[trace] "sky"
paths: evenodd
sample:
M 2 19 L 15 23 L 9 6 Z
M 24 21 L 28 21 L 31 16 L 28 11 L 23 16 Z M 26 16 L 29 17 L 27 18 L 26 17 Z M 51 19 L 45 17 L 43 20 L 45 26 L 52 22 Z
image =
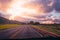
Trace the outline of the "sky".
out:
M 4 17 L 10 20 L 16 20 L 22 22 L 27 22 L 31 21 L 38 22 L 45 24 L 51 24 L 56 23 L 60 23 L 60 0 L 0 0 L 0 16 Z

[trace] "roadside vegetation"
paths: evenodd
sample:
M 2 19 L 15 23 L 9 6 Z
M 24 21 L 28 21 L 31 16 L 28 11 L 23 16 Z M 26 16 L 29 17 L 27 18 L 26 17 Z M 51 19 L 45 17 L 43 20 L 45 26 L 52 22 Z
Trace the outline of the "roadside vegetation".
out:
M 59 34 L 60 36 L 60 25 L 58 24 L 48 24 L 44 25 L 46 24 L 42 25 L 41 24 L 39 25 L 31 25 L 34 27 L 39 29 L 44 30 L 55 33 L 55 34 Z
M 53 25 L 49 24 L 48 25 L 46 24 L 47 25 L 43 24 L 43 25 L 38 22 L 30 21 L 27 25 L 31 25 L 33 26 L 31 27 L 35 27 L 39 29 L 46 30 L 50 32 L 52 32 L 60 35 L 60 24 L 51 24 Z M 27 24 L 16 21 L 5 19 L 7 18 L 0 17 L 0 31 L 2 29 L 6 29 L 16 27 L 25 25 Z
M 0 31 L 2 29 L 6 29 L 16 27 L 21 26 L 23 23 L 24 25 L 24 23 L 14 20 L 9 20 L 5 18 L 0 16 Z
M 60 24 L 41 24 L 38 22 L 36 22 L 30 21 L 30 25 L 33 25 L 31 26 L 41 30 L 45 30 L 49 32 L 56 33 L 54 34 L 59 34 L 60 36 Z
M 6 29 L 16 27 L 21 26 L 18 24 L 1 24 L 0 27 L 0 29 Z

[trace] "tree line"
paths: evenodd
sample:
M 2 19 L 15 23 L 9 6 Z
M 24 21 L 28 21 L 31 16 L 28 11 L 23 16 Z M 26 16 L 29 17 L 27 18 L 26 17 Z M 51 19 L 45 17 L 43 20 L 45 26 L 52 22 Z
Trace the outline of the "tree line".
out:
M 40 23 L 38 22 L 30 21 L 29 24 L 36 25 L 40 25 Z

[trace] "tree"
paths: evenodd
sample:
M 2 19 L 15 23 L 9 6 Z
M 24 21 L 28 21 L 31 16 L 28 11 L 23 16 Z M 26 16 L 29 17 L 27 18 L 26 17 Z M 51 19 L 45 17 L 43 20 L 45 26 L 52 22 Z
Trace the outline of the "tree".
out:
M 32 22 L 31 20 L 29 24 L 34 24 L 33 20 Z
M 34 25 L 40 25 L 40 23 L 39 22 L 35 22 Z
M 41 24 L 38 22 L 29 21 L 31 22 L 28 24 L 39 25 Z

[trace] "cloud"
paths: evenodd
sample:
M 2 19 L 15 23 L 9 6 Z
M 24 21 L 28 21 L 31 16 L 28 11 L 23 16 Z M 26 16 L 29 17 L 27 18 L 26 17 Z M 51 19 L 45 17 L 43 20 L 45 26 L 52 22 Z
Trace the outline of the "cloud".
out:
M 11 0 L 0 0 L 0 10 L 6 11 L 6 10 L 9 6 L 9 4 L 13 1 Z
M 42 23 L 53 23 L 59 21 L 60 22 L 59 19 L 57 19 L 57 17 L 58 15 L 60 16 L 59 14 L 58 15 L 56 15 L 58 11 L 60 13 L 60 0 L 34 0 L 28 3 L 26 5 L 23 6 L 31 9 L 35 9 L 37 12 L 34 11 L 35 13 L 25 13 L 23 14 L 23 17 L 20 16 L 17 16 L 15 17 L 15 20 L 18 20 L 18 21 L 24 21 L 25 22 L 25 21 L 31 21 L 32 19 L 33 21 L 38 21 Z M 12 0 L 0 0 L 0 10 L 6 11 L 9 8 L 10 4 L 11 4 Z M 4 15 L 7 14 L 8 16 L 5 16 L 7 18 L 10 17 L 11 15 L 8 14 L 6 13 Z M 54 21 L 55 19 L 57 19 L 57 21 Z M 56 15 L 56 18 L 55 15 Z M 56 11 L 54 12 L 54 11 Z M 24 20 L 26 20 L 24 21 Z M 3 13 L 2 14 L 3 14 Z M 18 13 L 17 13 L 18 14 Z M 1 15 L 1 14 L 0 14 Z M 3 16 L 3 15 L 2 15 Z
M 53 10 L 54 7 L 54 0 L 36 0 L 35 3 L 37 3 L 39 5 L 40 12 L 42 10 L 42 12 L 47 13 L 47 12 L 51 12 Z M 34 3 L 34 2 L 33 2 Z M 43 10 L 42 9 L 43 9 Z
M 56 10 L 56 12 L 60 12 L 60 0 L 35 0 L 37 1 L 32 2 L 37 4 L 41 7 L 39 7 L 40 11 L 42 8 L 44 13 L 47 12 L 45 13 L 49 12 L 48 13 L 54 10 Z
M 56 19 L 55 18 L 54 23 L 60 24 L 60 18 Z
M 1 3 L 5 4 L 12 1 L 13 0 L 0 0 L 0 4 Z
M 60 12 L 60 0 L 55 0 L 55 6 L 54 7 L 57 12 Z
M 60 0 L 34 0 L 30 2 L 32 4 L 29 5 L 33 6 L 32 3 L 33 4 L 38 8 L 39 12 L 44 12 L 45 13 L 50 12 L 54 9 L 58 12 L 60 12 Z M 5 10 L 9 7 L 9 4 L 11 4 L 12 0 L 0 0 L 0 9 Z M 42 11 L 42 9 L 43 9 L 43 10 Z

